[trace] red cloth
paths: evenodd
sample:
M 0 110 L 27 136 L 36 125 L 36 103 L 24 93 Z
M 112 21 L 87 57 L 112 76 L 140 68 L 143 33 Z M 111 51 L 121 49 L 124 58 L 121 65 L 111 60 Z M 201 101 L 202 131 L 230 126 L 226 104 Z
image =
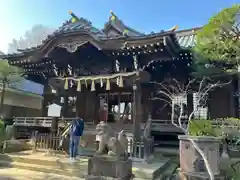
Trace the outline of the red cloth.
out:
M 103 121 L 107 122 L 108 118 L 108 111 L 106 110 L 100 110 L 99 116 L 99 120 L 102 121 Z

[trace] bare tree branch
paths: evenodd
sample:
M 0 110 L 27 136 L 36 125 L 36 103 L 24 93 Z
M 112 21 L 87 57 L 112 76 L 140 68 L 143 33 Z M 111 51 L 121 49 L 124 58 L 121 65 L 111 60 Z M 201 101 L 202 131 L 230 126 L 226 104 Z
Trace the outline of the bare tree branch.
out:
M 154 99 L 163 101 L 172 107 L 171 118 L 171 124 L 180 129 L 187 135 L 189 135 L 189 125 L 192 120 L 194 115 L 199 109 L 199 107 L 204 107 L 207 103 L 207 97 L 210 91 L 216 88 L 221 87 L 230 83 L 232 81 L 230 81 L 226 83 L 220 83 L 220 81 L 213 83 L 209 77 L 204 77 L 199 83 L 198 90 L 196 91 L 197 95 L 197 100 L 196 102 L 197 106 L 189 115 L 188 120 L 188 124 L 186 128 L 183 127 L 182 118 L 184 110 L 184 104 L 182 100 L 178 103 L 174 103 L 174 99 L 178 96 L 185 97 L 189 94 L 188 93 L 192 92 L 192 85 L 197 83 L 197 80 L 195 79 L 190 80 L 184 88 L 183 84 L 175 79 L 169 80 L 169 79 L 162 82 L 161 83 L 155 82 L 161 88 L 157 91 L 157 95 L 162 95 L 166 98 L 156 97 L 154 97 Z M 202 157 L 211 180 L 215 179 L 206 156 L 195 141 L 193 139 L 189 138 L 189 139 L 193 146 L 199 153 Z M 180 109 L 177 119 L 178 125 L 175 121 L 175 113 L 176 111 L 175 106 L 179 107 Z

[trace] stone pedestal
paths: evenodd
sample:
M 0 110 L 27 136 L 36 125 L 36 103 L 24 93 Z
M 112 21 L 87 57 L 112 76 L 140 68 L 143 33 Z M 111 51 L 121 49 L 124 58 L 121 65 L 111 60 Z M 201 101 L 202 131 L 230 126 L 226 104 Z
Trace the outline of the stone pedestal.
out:
M 86 179 L 88 180 L 92 180 L 104 178 L 109 178 L 127 180 L 131 178 L 132 176 L 132 161 L 128 159 L 124 160 L 120 160 L 115 157 L 103 156 L 98 156 L 96 155 L 94 156 L 88 160 L 88 175 Z
M 219 149 L 221 139 L 219 138 L 214 137 L 196 136 L 192 137 L 194 136 L 181 135 L 180 137 L 179 135 L 180 143 L 179 147 L 180 153 L 180 167 L 183 173 L 185 173 L 189 176 L 193 176 L 195 177 L 199 176 L 204 177 L 208 177 L 208 174 L 202 157 L 189 140 L 191 138 L 196 143 L 206 156 L 208 160 L 210 166 L 215 176 L 219 175 L 220 172 L 219 167 L 219 162 L 220 158 Z

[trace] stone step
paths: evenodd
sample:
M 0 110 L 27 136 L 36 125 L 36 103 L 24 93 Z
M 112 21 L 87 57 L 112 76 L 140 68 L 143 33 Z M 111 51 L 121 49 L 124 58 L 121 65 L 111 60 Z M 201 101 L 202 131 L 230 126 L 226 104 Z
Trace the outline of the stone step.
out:
M 22 155 L 4 154 L 0 154 L 0 160 L 5 161 L 12 162 L 16 162 L 30 164 L 35 165 L 50 166 L 53 168 L 60 168 L 73 167 L 77 168 L 86 167 L 88 162 L 88 158 L 86 157 L 81 158 L 81 159 L 74 162 L 74 167 L 73 165 L 69 160 L 68 158 L 61 156 L 57 157 L 43 156 L 34 156 L 28 155 L 30 156 Z
M 0 154 L 0 166 L 4 166 L 17 168 L 22 169 L 29 170 L 46 173 L 50 173 L 68 176 L 74 176 L 82 178 L 87 174 L 88 157 L 83 157 L 75 163 L 71 163 L 67 157 L 63 155 L 51 156 L 47 156 L 40 153 L 33 154 L 30 152 L 20 152 L 22 153 Z M 167 158 L 156 156 L 155 160 L 150 164 L 141 163 L 133 162 L 133 166 L 132 170 L 134 175 L 135 175 L 136 179 L 142 179 L 149 180 L 154 179 L 164 172 L 166 168 L 169 164 L 169 158 Z
M 83 180 L 83 178 L 72 177 L 55 174 L 51 173 L 47 173 L 39 172 L 28 170 L 13 168 L 3 168 L 5 169 L 0 169 L 0 179 L 3 180 L 60 180 Z
M 162 179 L 160 180 L 167 179 L 171 179 L 179 166 L 179 161 L 177 160 L 171 160 L 169 164 L 165 170 L 166 171 L 163 171 L 157 179 Z
M 86 175 L 87 169 L 85 168 L 77 169 L 73 168 L 75 169 L 69 167 L 68 169 L 66 168 L 59 168 L 59 169 L 51 167 L 52 166 L 47 166 L 32 164 L 23 163 L 19 162 L 14 162 L 4 161 L 0 160 L 0 166 L 5 167 L 21 169 L 34 171 L 38 172 L 49 173 L 61 175 L 72 177 L 84 178 Z

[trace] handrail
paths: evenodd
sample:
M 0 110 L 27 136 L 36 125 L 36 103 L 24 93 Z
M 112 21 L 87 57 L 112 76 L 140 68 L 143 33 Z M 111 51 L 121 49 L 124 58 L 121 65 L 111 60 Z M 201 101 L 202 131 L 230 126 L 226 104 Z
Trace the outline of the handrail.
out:
M 25 126 L 36 126 L 51 127 L 52 119 L 51 117 L 16 117 L 14 120 L 14 125 Z M 216 126 L 223 125 L 227 127 L 240 127 L 240 121 L 235 124 L 233 124 L 228 121 L 224 119 L 216 119 L 212 120 L 213 125 Z M 173 126 L 171 120 L 156 119 L 152 119 L 152 127 L 161 126 Z M 68 118 L 63 117 L 59 118 L 59 127 L 65 127 L 66 125 L 67 124 L 77 118 Z M 119 124 L 115 123 L 108 123 L 115 129 L 116 129 L 120 128 Z M 132 128 L 132 124 L 121 124 L 125 127 L 122 128 L 127 129 Z M 91 130 L 91 126 L 95 126 L 93 122 L 87 122 L 85 123 Z M 182 120 L 182 124 L 185 125 L 189 124 L 187 123 L 189 122 L 185 119 L 186 120 Z M 143 127 L 140 128 L 143 129 Z

